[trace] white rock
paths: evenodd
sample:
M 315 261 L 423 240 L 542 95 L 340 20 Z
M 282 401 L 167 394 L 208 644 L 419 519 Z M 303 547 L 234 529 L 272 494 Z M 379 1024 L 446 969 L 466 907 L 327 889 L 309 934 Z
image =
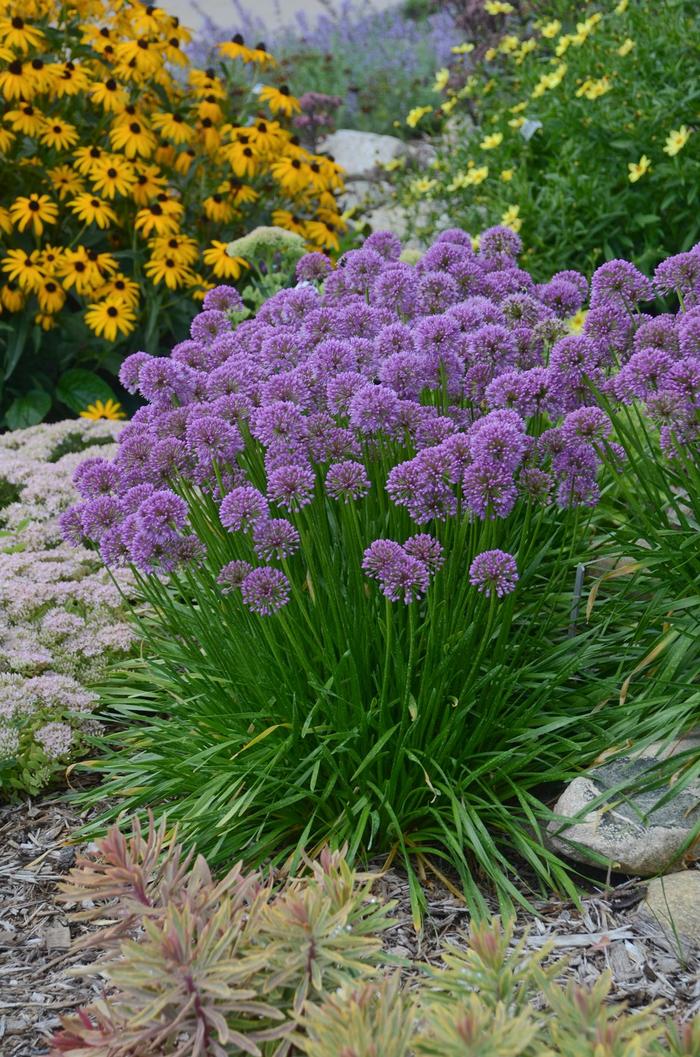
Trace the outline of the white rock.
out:
M 655 878 L 650 882 L 645 900 L 639 907 L 639 915 L 657 922 L 671 941 L 680 938 L 700 947 L 700 871 L 690 870 L 669 874 L 664 877 Z
M 609 868 L 632 875 L 651 876 L 662 873 L 676 862 L 685 843 L 700 819 L 700 782 L 692 783 L 661 807 L 655 807 L 668 791 L 668 786 L 634 793 L 610 793 L 609 802 L 593 808 L 589 806 L 597 798 L 627 781 L 642 778 L 654 761 L 648 756 L 620 758 L 604 763 L 569 784 L 555 806 L 554 814 L 573 821 L 569 824 L 552 821 L 548 827 L 548 842 L 559 853 L 588 864 L 596 861 L 591 853 L 602 857 Z M 700 838 L 682 856 L 687 861 L 700 857 Z
M 345 169 L 347 180 L 360 179 L 374 172 L 378 166 L 383 165 L 405 154 L 406 148 L 404 141 L 392 136 L 349 129 L 339 129 L 322 141 L 319 149 L 334 156 L 337 163 Z

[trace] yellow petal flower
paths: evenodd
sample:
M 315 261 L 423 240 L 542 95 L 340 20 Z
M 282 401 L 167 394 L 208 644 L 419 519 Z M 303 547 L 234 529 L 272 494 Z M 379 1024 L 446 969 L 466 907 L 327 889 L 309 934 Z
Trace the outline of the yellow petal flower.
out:
M 643 153 L 638 163 L 628 163 L 628 178 L 630 182 L 635 183 L 647 172 L 651 170 L 651 160 Z
M 663 149 L 665 153 L 672 157 L 679 153 L 688 141 L 690 137 L 691 132 L 686 125 L 682 125 L 678 130 L 672 130 L 668 135 Z

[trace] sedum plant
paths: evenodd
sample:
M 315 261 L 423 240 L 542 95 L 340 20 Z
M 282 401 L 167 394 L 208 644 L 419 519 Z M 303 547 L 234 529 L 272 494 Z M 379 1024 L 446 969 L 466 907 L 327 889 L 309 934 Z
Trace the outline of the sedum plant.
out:
M 135 1057 L 176 1053 L 181 1057 L 221 1057 L 235 1053 L 281 1056 L 289 1052 L 295 1014 L 352 978 L 373 976 L 381 959 L 381 933 L 387 926 L 389 906 L 380 906 L 370 894 L 370 883 L 355 876 L 342 856 L 325 851 L 304 878 L 277 885 L 236 865 L 220 880 L 213 879 L 204 858 L 183 853 L 173 836 L 151 822 L 145 836 L 136 822 L 128 839 L 115 826 L 98 845 L 97 854 L 81 858 L 62 887 L 63 898 L 71 904 L 87 903 L 88 909 L 76 913 L 79 920 L 103 921 L 106 913 L 113 923 L 85 935 L 83 945 L 108 951 L 93 971 L 109 978 L 109 995 L 63 1021 L 63 1029 L 54 1040 L 52 1052 L 93 1057 Z
M 382 932 L 390 923 L 387 907 L 371 898 L 371 880 L 354 875 L 343 856 L 323 853 L 302 878 L 272 883 L 237 866 L 215 883 L 203 858 L 183 854 L 163 823 L 157 830 L 151 822 L 145 837 L 137 822 L 129 839 L 114 827 L 92 855 L 81 858 L 62 887 L 66 902 L 87 907 L 73 916 L 104 926 L 83 936 L 79 945 L 107 952 L 82 970 L 106 981 L 107 996 L 65 1018 L 51 1042 L 50 1057 L 231 1057 L 244 1053 L 262 1057 L 291 1053 L 317 1057 L 625 1057 L 696 1057 L 700 1038 L 700 1017 L 680 1027 L 665 1023 L 652 1008 L 628 1014 L 623 1006 L 609 1004 L 610 980 L 605 973 L 590 990 L 560 982 L 566 963 L 550 960 L 551 947 L 529 950 L 526 936 L 514 945 L 512 920 L 504 929 L 498 919 L 472 924 L 469 933 L 443 952 L 443 965 L 418 965 L 419 975 L 403 987 L 398 975 L 380 974 Z
M 236 291 L 211 290 L 187 340 L 167 358 L 135 353 L 123 365 L 122 381 L 149 401 L 122 431 L 117 459 L 86 462 L 75 476 L 82 501 L 63 517 L 67 537 L 92 543 L 110 566 L 131 565 L 148 611 L 140 624 L 150 652 L 107 696 L 122 727 L 110 737 L 100 768 L 121 809 L 166 811 L 213 861 L 297 858 L 304 848 L 348 844 L 350 857 L 382 853 L 404 859 L 417 917 L 423 898 L 416 871 L 451 864 L 474 905 L 481 901 L 479 879 L 490 877 L 503 899 L 523 898 L 512 877 L 524 860 L 545 885 L 571 886 L 561 863 L 543 846 L 542 828 L 549 815 L 541 790 L 559 783 L 641 729 L 664 737 L 667 719 L 650 683 L 620 704 L 619 685 L 656 642 L 666 611 L 647 607 L 634 583 L 608 583 L 585 623 L 585 565 L 615 502 L 625 455 L 615 432 L 618 413 L 596 404 L 597 393 L 642 384 L 653 327 L 636 306 L 653 297 L 652 283 L 626 261 L 604 266 L 594 275 L 583 333 L 569 333 L 590 293 L 586 277 L 567 270 L 540 286 L 518 265 L 519 237 L 500 226 L 483 234 L 478 255 L 464 231 L 445 231 L 414 267 L 399 260 L 401 245 L 391 233 L 374 234 L 335 271 L 317 254 L 298 262 L 299 285 L 265 300 L 254 318 L 236 324 Z M 679 393 L 670 429 L 686 459 L 695 459 L 696 353 L 679 344 L 664 376 Z M 672 334 L 695 324 L 694 308 L 660 322 Z

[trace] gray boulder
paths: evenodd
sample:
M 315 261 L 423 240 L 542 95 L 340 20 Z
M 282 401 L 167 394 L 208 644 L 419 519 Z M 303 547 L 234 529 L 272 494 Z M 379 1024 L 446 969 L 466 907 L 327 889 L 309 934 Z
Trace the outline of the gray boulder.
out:
M 638 912 L 642 917 L 656 922 L 670 938 L 679 939 L 696 946 L 700 946 L 700 870 L 689 870 L 669 874 L 664 877 L 654 878 L 649 884 L 645 901 L 640 906 Z
M 644 755 L 618 757 L 593 768 L 587 775 L 574 779 L 562 794 L 554 808 L 555 814 L 572 822 L 552 821 L 548 827 L 548 842 L 555 851 L 577 861 L 592 864 L 598 855 L 610 869 L 633 875 L 648 877 L 663 873 L 678 862 L 679 855 L 688 862 L 700 857 L 700 838 L 683 853 L 683 848 L 700 820 L 700 782 L 692 783 L 662 806 L 657 806 L 668 791 L 668 786 L 631 793 L 611 793 L 620 784 L 644 778 L 657 760 L 697 746 L 697 735 L 695 731 L 689 738 L 676 744 L 671 751 L 661 752 L 659 745 L 647 748 Z M 591 808 L 591 802 L 608 793 L 608 801 Z

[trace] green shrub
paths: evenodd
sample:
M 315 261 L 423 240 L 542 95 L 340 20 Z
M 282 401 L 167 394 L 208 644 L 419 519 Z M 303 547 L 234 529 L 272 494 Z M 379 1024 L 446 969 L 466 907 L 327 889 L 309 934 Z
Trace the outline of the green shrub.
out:
M 400 195 L 418 221 L 417 232 L 427 237 L 443 214 L 475 234 L 490 224 L 505 222 L 521 232 L 528 249 L 524 260 L 538 278 L 544 279 L 559 268 L 574 267 L 587 271 L 607 258 L 626 257 L 648 270 L 666 255 L 688 248 L 700 238 L 700 138 L 694 130 L 700 116 L 700 88 L 687 74 L 700 47 L 700 25 L 694 0 L 667 0 L 659 5 L 639 2 L 567 4 L 552 0 L 538 7 L 539 18 L 523 32 L 517 12 L 507 17 L 501 42 L 462 76 L 455 66 L 434 106 L 450 113 L 433 171 L 396 173 Z

